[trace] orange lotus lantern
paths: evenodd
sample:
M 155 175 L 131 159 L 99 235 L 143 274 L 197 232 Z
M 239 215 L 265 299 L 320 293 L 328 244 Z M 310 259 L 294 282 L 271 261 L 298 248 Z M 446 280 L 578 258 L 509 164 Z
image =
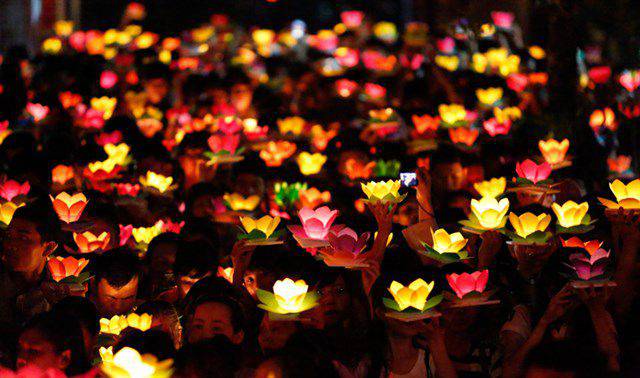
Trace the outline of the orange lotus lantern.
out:
M 610 172 L 614 172 L 620 174 L 629 171 L 631 167 L 631 163 L 632 159 L 631 156 L 619 155 L 615 157 L 609 157 L 607 160 L 608 167 Z
M 303 132 L 306 122 L 303 118 L 296 116 L 292 117 L 288 117 L 284 119 L 278 119 L 277 123 L 279 130 L 282 135 L 290 133 L 296 136 L 301 134 Z
M 538 145 L 543 157 L 549 164 L 553 165 L 558 164 L 564 161 L 570 144 L 569 140 L 565 138 L 560 142 L 554 139 L 550 139 L 546 141 L 540 140 Z
M 78 277 L 82 271 L 87 265 L 89 261 L 85 259 L 76 259 L 71 256 L 64 258 L 58 256 L 48 260 L 47 266 L 52 277 L 53 281 L 59 282 L 68 277 Z
M 73 167 L 60 164 L 53 168 L 51 176 L 53 182 L 58 184 L 63 185 L 74 177 L 74 172 Z
M 299 192 L 299 199 L 301 207 L 306 207 L 314 209 L 322 204 L 327 203 L 331 201 L 331 193 L 328 191 L 320 192 L 317 188 L 313 187 Z
M 318 150 L 323 151 L 327 148 L 329 141 L 337 135 L 337 131 L 334 129 L 329 129 L 325 130 L 319 125 L 314 125 L 311 129 L 311 141 L 313 146 Z
M 345 161 L 344 169 L 347 176 L 350 180 L 363 179 L 367 179 L 371 177 L 373 170 L 376 166 L 376 162 L 367 162 L 363 161 L 354 158 L 350 158 Z
M 83 193 L 78 193 L 71 195 L 63 191 L 54 198 L 50 194 L 50 198 L 53 204 L 53 207 L 59 218 L 61 220 L 66 223 L 71 223 L 77 221 L 80 217 L 88 201 L 86 197 Z
M 68 91 L 67 91 L 59 93 L 59 98 L 60 102 L 65 109 L 68 109 L 72 108 L 81 103 L 82 99 L 82 96 Z
M 260 151 L 259 155 L 261 159 L 265 162 L 268 167 L 277 167 L 282 165 L 283 161 L 288 158 L 292 156 L 295 152 L 297 148 L 296 144 L 291 142 L 283 141 L 271 141 L 267 143 L 265 148 Z
M 592 113 L 590 117 L 589 124 L 594 131 L 597 131 L 600 127 L 605 127 L 610 130 L 615 131 L 616 127 L 615 118 L 615 114 L 611 108 L 608 107 L 601 110 L 597 109 Z
M 73 238 L 78 248 L 81 253 L 89 253 L 93 252 L 97 250 L 105 250 L 110 242 L 110 234 L 105 231 L 97 236 L 90 231 L 86 231 L 80 234 L 73 232 Z
M 433 134 L 437 131 L 438 127 L 440 121 L 438 117 L 434 117 L 425 114 L 421 116 L 415 115 L 412 116 L 412 120 L 415 127 L 416 132 L 420 135 L 429 134 L 429 135 Z
M 455 128 L 449 129 L 449 134 L 451 141 L 455 144 L 460 144 L 465 145 L 469 147 L 473 146 L 479 134 L 479 130 L 470 128 L 462 127 Z

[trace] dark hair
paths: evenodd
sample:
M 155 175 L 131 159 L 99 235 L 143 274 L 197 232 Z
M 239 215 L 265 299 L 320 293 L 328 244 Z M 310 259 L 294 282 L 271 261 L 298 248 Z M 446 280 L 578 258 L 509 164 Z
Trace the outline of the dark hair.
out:
M 575 372 L 577 377 L 600 377 L 607 376 L 606 371 L 606 364 L 603 357 L 593 350 L 593 348 L 583 344 L 579 344 L 569 341 L 556 341 L 558 342 L 546 343 L 538 346 L 530 353 L 526 361 L 527 368 L 535 366 L 540 368 L 553 370 L 563 372 Z M 589 358 L 584 358 L 584 356 L 589 356 Z
M 192 344 L 187 345 L 178 352 L 176 359 L 175 368 L 175 377 L 208 377 L 233 378 L 240 365 L 239 360 L 239 348 L 222 335 L 218 335 L 214 337 Z
M 100 256 L 96 259 L 95 276 L 95 282 L 98 283 L 104 278 L 109 285 L 115 288 L 122 288 L 135 277 L 139 277 L 140 273 L 140 262 L 138 257 L 135 252 L 125 247 L 119 247 Z
M 70 361 L 65 373 L 71 376 L 86 372 L 90 367 L 88 359 L 85 350 L 82 332 L 78 320 L 65 314 L 54 312 L 46 312 L 35 316 L 27 323 L 23 329 L 23 333 L 29 330 L 34 330 L 40 333 L 47 341 L 53 345 L 56 352 L 59 353 L 69 350 L 71 354 Z
M 151 329 L 144 332 L 134 328 L 127 328 L 114 347 L 114 354 L 121 349 L 125 347 L 129 347 L 134 349 L 142 355 L 147 354 L 151 354 L 161 361 L 174 357 L 176 352 L 172 338 L 166 333 L 160 330 Z
M 162 244 L 170 244 L 175 245 L 177 248 L 182 240 L 180 235 L 172 232 L 165 232 L 153 238 L 149 244 L 147 248 L 147 252 L 144 259 L 149 262 L 151 256 L 154 252 L 157 247 Z
M 66 316 L 70 316 L 76 318 L 80 324 L 86 328 L 91 335 L 97 335 L 99 330 L 99 316 L 95 305 L 88 298 L 77 296 L 69 296 L 64 298 L 55 304 L 52 309 L 52 312 Z
M 12 219 L 21 219 L 34 224 L 38 233 L 39 233 L 43 242 L 48 241 L 58 241 L 60 234 L 60 226 L 58 217 L 54 211 L 50 201 L 46 201 L 43 199 L 39 199 L 24 206 L 18 208 L 15 212 Z
M 191 308 L 192 310 L 189 316 L 192 317 L 199 306 L 208 303 L 218 303 L 226 306 L 229 308 L 231 315 L 231 322 L 234 332 L 244 331 L 246 334 L 246 317 L 242 306 L 239 301 L 231 296 L 204 295 L 198 299 Z
M 180 244 L 173 267 L 176 276 L 189 276 L 195 278 L 200 278 L 212 271 L 217 264 L 217 254 L 214 248 L 211 244 L 204 240 L 184 241 Z

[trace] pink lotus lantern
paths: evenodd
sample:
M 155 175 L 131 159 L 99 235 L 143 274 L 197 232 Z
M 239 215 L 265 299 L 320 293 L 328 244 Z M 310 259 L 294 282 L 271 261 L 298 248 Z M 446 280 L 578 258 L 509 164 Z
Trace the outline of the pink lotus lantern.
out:
M 27 195 L 30 190 L 30 185 L 28 180 L 21 184 L 14 180 L 7 180 L 0 183 L 0 197 L 10 202 L 16 197 L 22 195 Z
M 210 136 L 208 140 L 208 144 L 211 150 L 215 155 L 223 151 L 227 151 L 231 155 L 235 154 L 239 144 L 240 140 L 240 134 L 235 134 L 233 135 L 214 135 Z
M 508 76 L 506 80 L 507 86 L 512 90 L 519 93 L 523 91 L 527 86 L 529 82 L 528 76 L 523 74 L 517 73 L 513 73 Z
M 42 120 L 48 115 L 49 111 L 50 110 L 48 106 L 44 106 L 40 104 L 36 103 L 33 103 L 29 102 L 26 106 L 27 113 L 31 116 L 32 116 L 35 122 L 38 122 Z
M 112 144 L 116 145 L 119 144 L 122 140 L 122 133 L 118 130 L 117 130 L 110 133 L 101 133 L 95 136 L 94 139 L 96 143 L 100 146 L 104 146 L 108 144 Z
M 364 13 L 360 11 L 354 10 L 344 11 L 340 14 L 342 23 L 348 28 L 351 29 L 359 27 L 361 25 L 364 18 Z
M 513 22 L 515 17 L 513 13 L 510 12 L 498 11 L 491 12 L 491 17 L 493 21 L 494 25 L 495 25 L 503 29 L 507 29 L 507 30 L 512 28 Z
M 105 122 L 104 117 L 104 113 L 98 110 L 88 107 L 84 104 L 79 104 L 75 109 L 75 124 L 80 127 L 86 129 L 102 129 Z
M 359 62 L 359 55 L 358 50 L 352 48 L 344 47 L 340 47 L 335 50 L 334 56 L 340 65 L 344 67 L 351 68 L 356 66 Z
M 634 92 L 640 85 L 640 72 L 634 71 L 625 70 L 619 77 L 619 83 L 629 92 Z
M 549 176 L 551 172 L 551 166 L 546 162 L 539 165 L 532 161 L 528 159 L 520 163 L 516 163 L 516 172 L 518 177 L 526 179 L 532 182 L 534 185 L 541 181 L 546 180 Z
M 336 233 L 330 232 L 328 236 L 329 243 L 333 251 L 332 256 L 336 257 L 343 256 L 352 259 L 359 254 L 360 254 L 366 245 L 369 239 L 370 233 L 366 232 L 358 237 L 358 234 L 347 226 Z
M 130 238 L 131 238 L 133 229 L 133 225 L 129 224 L 130 225 L 119 225 L 119 246 L 122 246 L 126 244 Z
M 451 37 L 447 36 L 447 37 L 440 39 L 439 38 L 436 42 L 437 49 L 441 52 L 445 54 L 452 54 L 455 48 L 455 40 Z
M 340 79 L 335 82 L 335 89 L 338 95 L 345 98 L 351 96 L 358 88 L 358 83 L 354 81 L 347 79 Z
M 137 196 L 141 188 L 142 187 L 138 184 L 122 183 L 115 183 L 114 186 L 116 190 L 117 194 L 122 196 L 126 195 L 134 197 Z
M 488 134 L 492 137 L 499 135 L 507 135 L 509 132 L 511 127 L 511 123 L 510 119 L 506 119 L 501 123 L 494 117 L 491 118 L 483 122 L 483 127 Z
M 106 70 L 101 73 L 100 80 L 100 86 L 104 89 L 109 89 L 113 88 L 116 84 L 118 80 L 118 78 L 117 74 L 112 71 Z
M 410 68 L 412 70 L 418 70 L 425 60 L 425 56 L 422 54 L 417 54 L 410 56 L 406 54 L 402 54 L 400 57 L 401 65 L 406 68 Z
M 296 236 L 302 238 L 320 240 L 326 240 L 332 225 L 338 215 L 338 210 L 331 210 L 326 205 L 315 210 L 305 207 L 302 208 L 298 213 L 302 226 L 294 225 L 288 227 L 291 232 Z
M 385 97 L 386 95 L 386 88 L 380 85 L 372 83 L 365 83 L 364 89 L 365 93 L 369 98 L 376 99 L 380 99 Z
M 588 70 L 588 76 L 593 82 L 597 84 L 601 84 L 605 83 L 610 79 L 612 72 L 610 66 L 597 66 L 592 68 Z
M 75 50 L 79 52 L 81 52 L 85 50 L 86 38 L 85 32 L 83 31 L 75 31 L 69 36 L 68 41 L 71 47 Z
M 446 276 L 447 281 L 456 294 L 458 298 L 462 299 L 466 295 L 472 292 L 482 293 L 485 289 L 489 278 L 489 270 L 484 270 L 482 271 L 477 271 L 472 273 L 452 274 Z
M 239 133 L 243 128 L 243 126 L 239 119 L 233 116 L 226 116 L 220 117 L 217 121 L 217 123 L 219 130 L 228 135 Z
M 583 280 L 590 280 L 604 274 L 608 260 L 609 252 L 602 249 L 598 249 L 592 254 L 586 257 L 584 254 L 578 253 L 572 254 L 569 258 L 569 260 L 578 277 Z

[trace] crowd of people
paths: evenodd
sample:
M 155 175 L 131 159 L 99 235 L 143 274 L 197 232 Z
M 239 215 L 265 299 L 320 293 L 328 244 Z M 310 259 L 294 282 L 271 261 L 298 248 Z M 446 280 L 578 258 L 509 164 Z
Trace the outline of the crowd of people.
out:
M 0 276 L 0 371 L 2 377 L 447 377 L 605 377 L 637 373 L 640 341 L 637 323 L 637 256 L 640 240 L 640 181 L 635 179 L 640 72 L 609 64 L 604 46 L 584 46 L 578 55 L 578 112 L 568 125 L 550 115 L 546 51 L 542 46 L 526 45 L 512 13 L 495 10 L 483 25 L 459 19 L 436 31 L 419 22 L 399 26 L 356 10 L 345 10 L 333 28 L 309 32 L 301 19 L 278 31 L 238 25 L 222 14 L 212 15 L 208 23 L 176 35 L 159 35 L 144 29 L 145 7 L 132 1 L 119 24 L 108 30 L 80 30 L 71 22 L 59 20 L 43 39 L 37 55 L 17 46 L 0 54 L 0 221 L 2 225 Z

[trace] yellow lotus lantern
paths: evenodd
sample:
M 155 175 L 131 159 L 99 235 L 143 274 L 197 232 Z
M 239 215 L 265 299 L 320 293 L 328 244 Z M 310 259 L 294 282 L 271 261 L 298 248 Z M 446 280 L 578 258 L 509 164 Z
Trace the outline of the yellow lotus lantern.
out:
M 112 98 L 105 96 L 98 98 L 92 98 L 90 102 L 92 108 L 102 113 L 105 120 L 107 120 L 111 118 L 115 109 L 118 100 L 114 97 Z
M 304 280 L 300 280 L 294 281 L 290 278 L 286 278 L 282 280 L 277 280 L 273 286 L 273 293 L 258 289 L 257 292 L 258 299 L 262 302 L 257 306 L 274 314 L 296 314 L 307 310 L 317 305 L 317 295 L 312 292 L 308 292 L 309 287 Z
M 471 201 L 471 212 L 470 219 L 459 222 L 472 230 L 482 231 L 502 228 L 506 223 L 506 217 L 509 207 L 509 201 L 506 197 L 498 201 L 497 199 L 490 197 L 483 197 L 479 200 L 473 199 Z
M 224 194 L 223 199 L 229 208 L 234 211 L 252 211 L 259 205 L 261 198 L 257 195 L 252 195 L 245 198 L 245 197 L 238 193 L 233 193 L 231 194 Z
M 392 43 L 396 41 L 398 37 L 398 31 L 396 25 L 390 22 L 382 21 L 375 24 L 373 28 L 373 32 L 376 37 L 381 40 L 388 43 Z
M 551 221 L 551 216 L 548 214 L 544 214 L 536 215 L 530 212 L 527 212 L 519 216 L 512 212 L 509 215 L 509 220 L 515 231 L 516 236 L 515 240 L 520 242 L 520 238 L 535 242 L 546 242 L 551 235 L 545 232 Z
M 490 87 L 492 88 L 480 89 L 482 88 L 476 90 L 476 95 L 478 99 L 482 104 L 490 106 L 501 100 L 503 93 L 503 89 L 499 87 Z
M 538 145 L 543 157 L 549 164 L 553 165 L 561 163 L 565 160 L 566 154 L 569 148 L 570 143 L 568 139 L 564 139 L 560 142 L 554 139 L 550 139 L 546 141 L 540 140 Z
M 25 204 L 22 204 L 18 205 L 12 202 L 6 202 L 1 205 L 0 206 L 0 222 L 5 225 L 9 225 L 17 208 L 18 208 L 24 205 Z
M 44 40 L 42 44 L 42 51 L 45 53 L 54 55 L 59 53 L 61 51 L 62 47 L 62 42 L 60 39 L 53 37 Z
M 475 190 L 483 197 L 490 197 L 495 198 L 503 194 L 506 188 L 506 177 L 501 177 L 499 178 L 492 178 L 489 180 L 476 183 L 473 184 Z
M 252 38 L 255 44 L 259 46 L 267 46 L 271 44 L 274 40 L 276 35 L 275 31 L 268 29 L 258 29 L 252 32 Z
M 616 202 L 603 198 L 599 198 L 600 202 L 608 208 L 611 209 L 618 209 L 620 208 L 632 210 L 636 210 L 640 209 L 640 179 L 635 179 L 626 185 L 620 180 L 617 179 L 608 185 L 616 198 Z
M 466 120 L 467 112 L 463 105 L 455 104 L 451 104 L 449 105 L 445 104 L 441 104 L 438 108 L 439 114 L 442 120 L 449 125 L 453 125 L 459 122 L 462 122 Z
M 147 171 L 146 175 L 139 178 L 139 181 L 143 186 L 155 189 L 161 193 L 164 193 L 170 189 L 173 182 L 173 177 L 169 176 L 165 176 L 156 173 L 152 171 Z
M 436 65 L 445 69 L 448 71 L 454 71 L 458 68 L 459 64 L 459 60 L 458 56 L 454 55 L 450 56 L 444 55 L 438 55 L 435 57 L 435 61 Z
M 303 175 L 311 175 L 319 173 L 327 159 L 327 156 L 322 154 L 318 153 L 311 154 L 305 151 L 306 152 L 302 152 L 297 156 L 296 161 L 299 167 L 300 171 Z
M 105 351 L 103 361 L 100 367 L 101 373 L 110 378 L 169 378 L 172 374 L 172 370 L 173 360 L 171 359 L 160 361 L 154 356 L 150 354 L 139 355 L 141 353 L 130 347 L 123 347 L 114 356 L 113 352 L 109 353 Z
M 362 190 L 367 197 L 368 201 L 375 202 L 393 202 L 391 203 L 401 202 L 407 195 L 400 195 L 399 190 L 401 185 L 399 180 L 389 180 L 387 181 L 378 181 L 380 182 L 371 181 L 366 184 L 361 183 Z
M 433 241 L 432 249 L 441 254 L 446 253 L 458 253 L 466 245 L 467 241 L 460 232 L 456 232 L 451 234 L 447 233 L 447 231 L 443 229 L 439 229 L 434 232 L 431 228 L 432 239 Z
M 105 153 L 108 155 L 108 159 L 112 161 L 117 165 L 126 165 L 128 161 L 128 155 L 130 151 L 130 147 L 125 143 L 121 143 L 116 145 L 110 143 L 103 146 Z
M 240 217 L 240 221 L 244 229 L 248 235 L 255 235 L 259 239 L 269 239 L 272 235 L 280 222 L 280 217 L 273 217 L 266 215 L 259 219 L 255 219 L 251 217 Z
M 428 309 L 427 303 L 427 299 L 431 293 L 435 285 L 434 281 L 428 283 L 420 278 L 410 283 L 407 287 L 396 281 L 392 281 L 388 289 L 392 296 L 396 306 L 396 311 L 403 311 L 410 307 L 419 311 L 424 311 Z M 389 302 L 385 301 L 385 305 L 388 307 Z
M 304 129 L 306 122 L 303 118 L 297 116 L 293 117 L 286 117 L 288 118 L 278 120 L 277 123 L 280 133 L 284 135 L 285 134 L 290 133 L 296 136 L 300 135 Z
M 517 107 L 507 107 L 503 109 L 496 107 L 493 110 L 494 116 L 499 123 L 503 123 L 507 120 L 519 120 L 522 116 L 522 111 Z
M 565 228 L 569 228 L 579 226 L 588 218 L 587 214 L 589 206 L 587 202 L 584 202 L 579 204 L 573 201 L 567 201 L 561 206 L 554 202 L 552 205 L 552 209 L 556 216 L 559 225 Z
M 140 244 L 147 245 L 157 236 L 162 232 L 162 223 L 158 221 L 155 225 L 148 227 L 138 227 L 132 229 L 132 235 L 135 241 Z
M 129 327 L 137 329 L 141 331 L 145 331 L 151 328 L 152 320 L 152 315 L 146 314 L 139 315 L 134 313 L 124 316 L 114 315 L 111 319 L 101 318 L 99 322 L 100 324 L 100 333 L 105 334 L 119 335 L 123 330 Z
M 486 71 L 488 64 L 488 60 L 486 56 L 481 53 L 474 53 L 472 57 L 472 66 L 474 70 L 475 71 L 479 73 L 483 73 Z
M 115 168 L 117 164 L 116 165 L 116 161 L 109 159 L 107 159 L 103 161 L 97 161 L 89 163 L 87 167 L 91 173 L 95 173 L 99 171 L 103 171 L 107 173 L 111 173 Z
M 74 23 L 73 21 L 65 20 L 59 20 L 55 22 L 54 27 L 55 34 L 60 37 L 66 37 L 70 36 L 73 31 L 74 27 Z

